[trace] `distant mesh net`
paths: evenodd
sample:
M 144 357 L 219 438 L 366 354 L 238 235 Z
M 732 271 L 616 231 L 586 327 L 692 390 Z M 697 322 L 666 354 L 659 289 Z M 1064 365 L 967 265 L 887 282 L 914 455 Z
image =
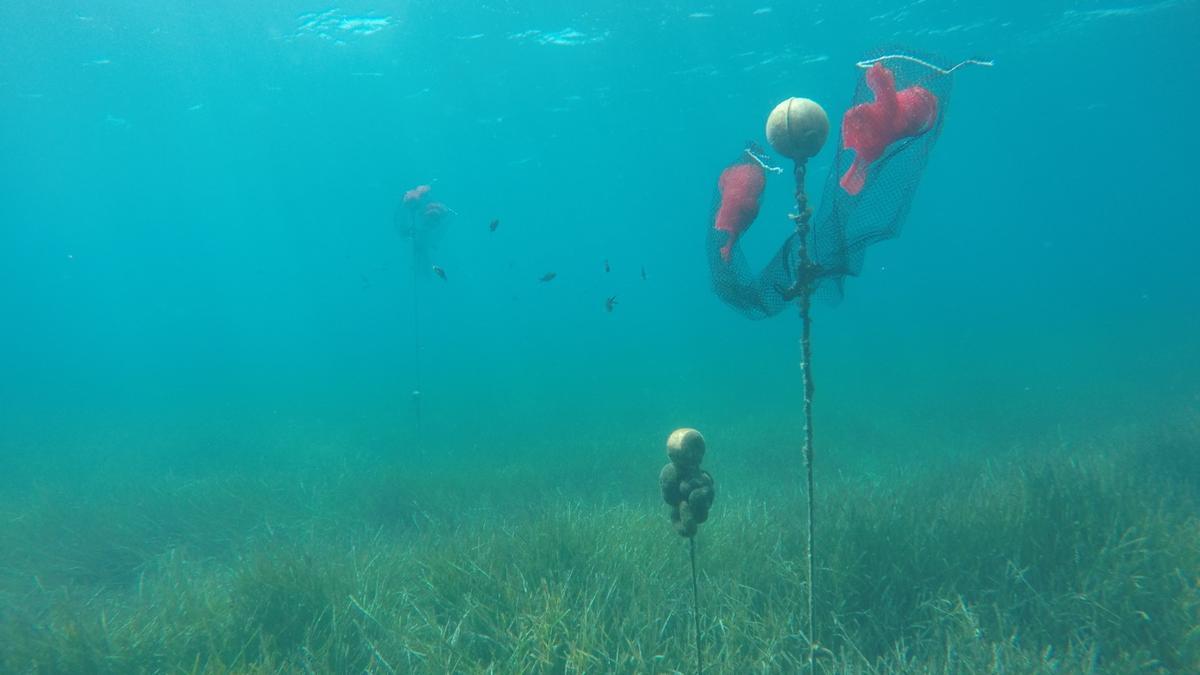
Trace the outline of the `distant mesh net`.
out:
M 394 227 L 399 234 L 412 240 L 412 248 L 414 269 L 426 274 L 430 269 L 430 253 L 437 248 L 446 228 L 446 220 L 455 213 L 441 202 L 426 201 L 426 196 L 429 190 L 428 186 L 422 185 L 407 192 L 403 200 L 396 208 L 393 218 Z
M 822 298 L 836 301 L 842 295 L 844 278 L 861 272 L 866 247 L 899 234 L 932 149 L 939 137 L 949 104 L 952 81 L 948 71 L 931 66 L 932 57 L 905 52 L 900 58 L 881 53 L 868 56 L 851 106 L 840 120 L 839 149 L 825 182 L 820 204 L 808 231 L 809 279 L 798 280 L 800 237 L 791 233 L 764 268 L 755 275 L 741 250 L 739 239 L 751 223 L 739 221 L 729 226 L 729 200 L 745 200 L 725 179 L 731 170 L 749 172 L 739 166 L 752 165 L 767 173 L 749 149 L 723 172 L 706 246 L 713 288 L 722 300 L 745 315 L 757 319 L 776 315 L 791 303 L 790 289 L 802 280 Z

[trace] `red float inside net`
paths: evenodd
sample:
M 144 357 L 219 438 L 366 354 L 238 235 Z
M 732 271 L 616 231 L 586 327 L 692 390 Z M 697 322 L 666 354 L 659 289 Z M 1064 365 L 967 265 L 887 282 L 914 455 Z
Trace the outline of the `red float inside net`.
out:
M 895 75 L 878 61 L 866 73 L 867 83 L 875 97 L 874 101 L 853 106 L 844 115 L 842 123 L 843 147 L 855 150 L 854 162 L 838 182 L 849 195 L 856 195 L 864 188 L 870 164 L 882 156 L 889 145 L 903 138 L 917 136 L 933 127 L 938 111 L 938 101 L 932 92 L 916 84 L 899 91 L 895 90 Z
M 759 164 L 750 162 L 740 162 L 725 169 L 719 177 L 718 186 L 720 194 L 720 203 L 714 225 L 716 230 L 728 233 L 728 238 L 719 250 L 723 261 L 729 263 L 733 247 L 741 235 L 749 228 L 759 211 L 759 203 L 765 184 L 765 171 Z

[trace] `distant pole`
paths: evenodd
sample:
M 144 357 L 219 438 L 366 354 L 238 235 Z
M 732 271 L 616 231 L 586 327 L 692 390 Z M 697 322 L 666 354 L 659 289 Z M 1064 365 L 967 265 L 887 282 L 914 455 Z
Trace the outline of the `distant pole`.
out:
M 421 398 L 422 394 L 421 383 L 420 353 L 421 349 L 420 314 L 420 301 L 418 260 L 419 246 L 417 238 L 417 217 L 415 207 L 410 213 L 410 235 L 412 242 L 412 315 L 414 383 L 412 395 L 415 417 L 415 435 L 418 452 L 423 454 L 423 446 L 421 412 Z

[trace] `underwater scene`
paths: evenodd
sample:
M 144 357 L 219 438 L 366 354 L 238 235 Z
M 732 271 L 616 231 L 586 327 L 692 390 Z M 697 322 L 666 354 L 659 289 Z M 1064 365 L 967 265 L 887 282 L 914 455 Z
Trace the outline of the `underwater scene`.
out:
M 0 674 L 255 673 L 1200 673 L 1200 228 L 1197 216 L 1200 5 L 1196 0 L 850 0 L 846 2 L 513 0 L 4 1 L 0 10 Z

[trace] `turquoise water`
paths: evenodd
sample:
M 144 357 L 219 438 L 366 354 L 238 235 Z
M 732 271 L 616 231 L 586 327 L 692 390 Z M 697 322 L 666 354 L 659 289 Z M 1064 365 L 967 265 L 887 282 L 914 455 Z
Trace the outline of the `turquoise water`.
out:
M 600 434 L 614 425 L 654 434 L 691 419 L 717 426 L 794 409 L 797 320 L 747 322 L 718 303 L 708 287 L 702 249 L 717 174 L 748 138 L 761 141 L 765 112 L 789 94 L 815 98 L 838 120 L 853 94 L 859 55 L 884 43 L 937 52 L 949 62 L 980 55 L 998 65 L 958 71 L 953 106 L 901 238 L 874 247 L 842 304 L 815 312 L 816 366 L 825 431 L 909 423 L 1015 439 L 1069 425 L 1132 420 L 1197 401 L 1200 272 L 1191 259 L 1199 239 L 1188 212 L 1199 138 L 1188 130 L 1196 83 L 1187 66 L 1198 30 L 1195 2 L 863 5 L 825 6 L 667 4 L 639 9 L 584 3 L 540 6 L 398 3 L 330 8 L 291 3 L 61 5 L 17 2 L 0 9 L 1 275 L 4 453 L 81 451 L 103 438 L 133 453 L 208 452 L 258 436 L 238 453 L 287 428 L 396 454 L 413 444 L 412 293 L 421 295 L 421 386 L 428 443 L 463 449 L 483 432 L 519 446 L 562 424 Z M 407 246 L 391 219 L 404 190 L 433 181 L 433 196 L 456 211 L 435 256 L 449 281 L 423 273 L 413 288 Z M 763 261 L 787 230 L 789 185 L 772 179 L 761 217 L 745 241 L 753 265 Z M 836 145 L 832 139 L 809 172 L 823 178 Z
M 1072 426 L 1135 420 L 1197 401 L 1200 272 L 1192 259 L 1200 238 L 1189 214 L 1199 137 L 1188 130 L 1195 100 L 1192 50 L 1200 30 L 1195 3 L 860 3 L 828 5 L 666 3 L 634 7 L 603 3 L 356 3 L 330 7 L 300 3 L 58 3 L 9 2 L 0 9 L 0 284 L 3 450 L 8 457 L 116 446 L 135 454 L 245 452 L 286 431 L 390 454 L 412 446 L 412 293 L 423 296 L 421 370 L 427 444 L 463 451 L 485 433 L 518 447 L 565 425 L 601 435 L 615 425 L 653 438 L 683 422 L 716 427 L 764 417 L 792 426 L 798 322 L 790 315 L 754 324 L 722 307 L 709 290 L 702 250 L 717 174 L 748 140 L 762 141 L 765 114 L 791 94 L 817 99 L 839 120 L 860 75 L 853 62 L 870 49 L 889 43 L 940 54 L 949 62 L 980 55 L 997 66 L 958 71 L 953 105 L 901 238 L 876 246 L 839 307 L 819 307 L 814 322 L 819 411 L 827 439 L 858 429 L 910 424 L 1014 440 Z M 457 211 L 435 256 L 450 280 L 423 274 L 413 288 L 406 243 L 391 222 L 403 191 L 433 181 L 432 196 Z M 761 264 L 787 230 L 788 179 L 772 179 L 760 220 L 744 241 L 753 264 Z M 810 169 L 810 190 L 817 192 L 837 143 L 832 139 Z

